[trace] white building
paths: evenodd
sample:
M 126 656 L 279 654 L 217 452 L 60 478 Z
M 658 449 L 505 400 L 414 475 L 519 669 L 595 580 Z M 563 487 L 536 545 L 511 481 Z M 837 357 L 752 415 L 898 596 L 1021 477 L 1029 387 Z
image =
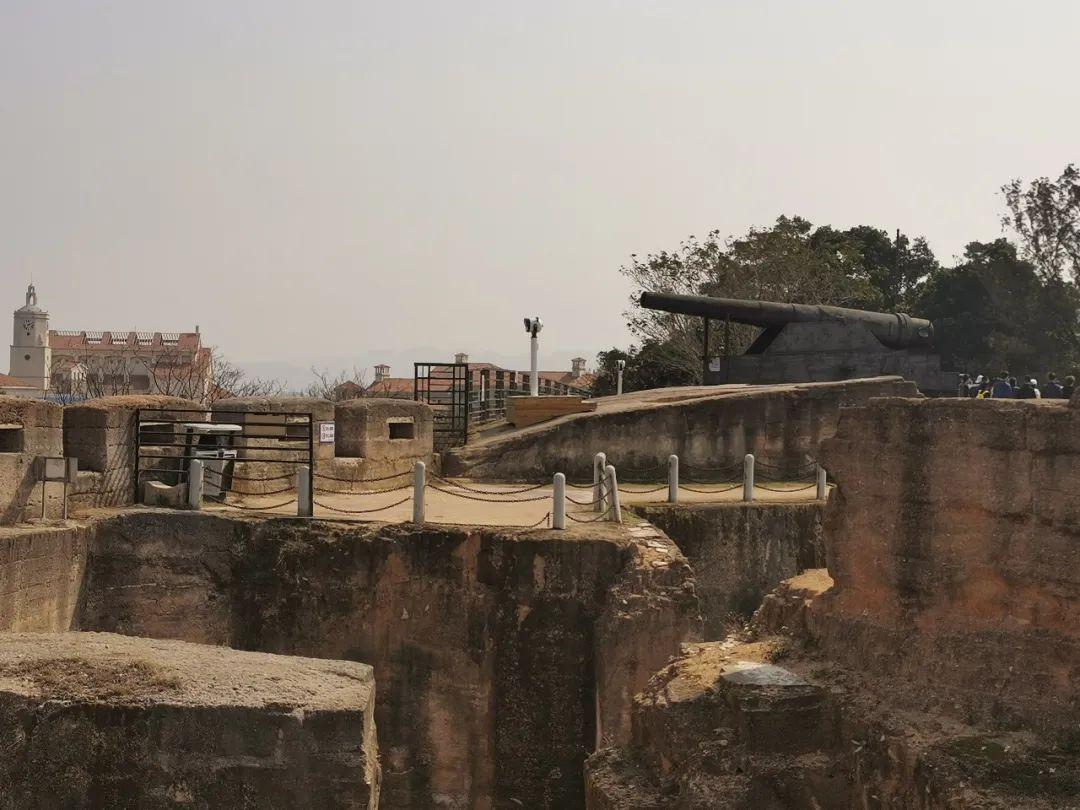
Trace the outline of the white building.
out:
M 36 291 L 32 283 L 27 289 L 25 305 L 14 311 L 14 327 L 8 375 L 0 375 L 0 393 L 21 396 L 79 399 L 118 394 L 160 393 L 200 400 L 205 398 L 212 383 L 212 351 L 202 345 L 200 331 L 179 333 L 155 332 L 49 330 L 49 313 L 38 306 Z

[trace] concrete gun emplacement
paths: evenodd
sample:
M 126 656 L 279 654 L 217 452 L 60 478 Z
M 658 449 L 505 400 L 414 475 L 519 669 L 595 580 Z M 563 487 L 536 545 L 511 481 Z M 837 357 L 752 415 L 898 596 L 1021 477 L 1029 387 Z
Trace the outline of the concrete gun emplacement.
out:
M 899 313 L 887 313 L 820 305 L 808 305 L 653 292 L 643 292 L 639 301 L 644 308 L 707 318 L 720 322 L 727 321 L 763 328 L 774 334 L 791 323 L 860 323 L 883 345 L 892 349 L 927 348 L 932 344 L 934 332 L 931 321 Z

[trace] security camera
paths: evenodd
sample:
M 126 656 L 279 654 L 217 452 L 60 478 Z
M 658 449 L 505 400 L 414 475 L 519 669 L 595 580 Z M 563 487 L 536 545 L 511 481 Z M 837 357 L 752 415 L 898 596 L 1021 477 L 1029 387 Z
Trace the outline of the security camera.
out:
M 625 369 L 626 365 L 626 361 L 621 359 L 617 361 L 617 369 L 621 371 Z
M 526 332 L 530 334 L 534 337 L 542 330 L 543 326 L 542 322 L 538 315 L 531 318 L 527 317 L 523 319 Z

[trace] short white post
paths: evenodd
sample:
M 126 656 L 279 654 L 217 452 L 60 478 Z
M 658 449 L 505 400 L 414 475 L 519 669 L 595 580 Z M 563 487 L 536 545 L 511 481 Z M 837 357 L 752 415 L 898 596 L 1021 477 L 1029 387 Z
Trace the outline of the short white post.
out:
M 604 477 L 606 465 L 606 453 L 599 452 L 594 455 L 593 478 L 593 499 L 595 503 L 595 511 L 600 512 L 604 511 L 604 504 L 607 499 L 604 493 Z
M 817 483 L 817 500 L 825 500 L 827 497 L 827 474 L 825 469 L 819 464 L 816 465 Z
M 678 499 L 679 479 L 679 460 L 677 455 L 673 454 L 669 456 L 668 465 L 668 503 L 677 503 Z
M 196 510 L 200 510 L 203 496 L 203 462 L 197 459 L 192 459 L 189 465 L 187 487 L 187 505 L 189 509 Z
M 751 502 L 754 498 L 754 468 L 755 460 L 753 454 L 747 453 L 744 458 L 744 475 L 743 498 L 743 502 Z
M 609 493 L 609 502 L 613 511 L 613 515 L 612 520 L 618 523 L 622 523 L 621 507 L 619 495 L 616 470 L 613 465 L 606 465 L 606 476 Z
M 414 467 L 413 517 L 413 523 L 422 524 L 425 519 L 425 505 L 424 501 L 426 485 L 426 466 L 424 462 L 418 460 Z
M 617 395 L 622 395 L 623 391 L 623 369 L 618 367 L 617 372 Z
M 566 479 L 564 473 L 555 473 L 553 479 L 552 529 L 565 529 L 566 517 L 566 506 L 565 487 Z
M 313 517 L 313 502 L 311 490 L 312 483 L 311 468 L 305 465 L 299 465 L 297 469 L 297 515 L 300 517 Z

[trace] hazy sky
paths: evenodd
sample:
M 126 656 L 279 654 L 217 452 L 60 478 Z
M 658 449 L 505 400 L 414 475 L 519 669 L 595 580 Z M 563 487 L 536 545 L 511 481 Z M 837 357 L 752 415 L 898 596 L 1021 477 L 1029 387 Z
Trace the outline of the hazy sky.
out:
M 628 290 L 616 270 L 629 254 L 674 248 L 687 234 L 738 233 L 788 212 L 840 227 L 863 223 L 927 236 L 940 258 L 949 259 L 968 241 L 1000 235 L 1001 183 L 1051 173 L 1080 158 L 1080 113 L 1076 84 L 1080 4 L 1073 1 L 1011 3 L 976 0 L 924 2 L 659 2 L 599 1 L 323 2 L 319 0 L 4 0 L 0 5 L 0 276 L 7 306 L 16 307 L 32 274 L 56 328 L 191 329 L 198 323 L 209 340 L 237 360 L 309 363 L 419 346 L 528 356 L 521 316 L 538 312 L 545 320 L 544 349 L 587 352 L 627 342 L 622 313 Z

